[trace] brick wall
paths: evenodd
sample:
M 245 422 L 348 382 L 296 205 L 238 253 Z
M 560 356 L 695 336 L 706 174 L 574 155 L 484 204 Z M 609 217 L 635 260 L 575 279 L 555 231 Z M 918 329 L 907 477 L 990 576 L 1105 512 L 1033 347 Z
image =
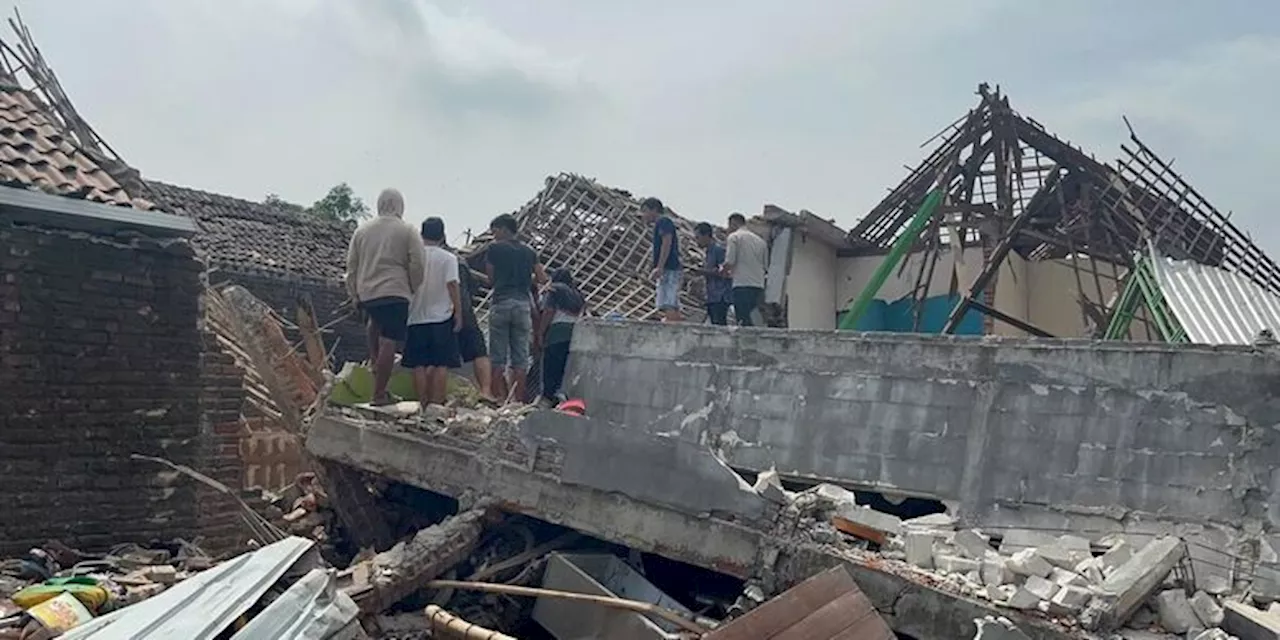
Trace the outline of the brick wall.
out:
M 219 354 L 202 357 L 207 343 L 199 327 L 202 268 L 185 241 L 118 236 L 113 238 L 25 226 L 0 220 L 0 505 L 0 554 L 17 552 L 53 537 L 86 549 L 99 549 L 121 542 L 207 535 L 211 550 L 236 539 L 234 506 L 184 476 L 153 463 L 129 459 L 132 453 L 158 456 L 202 470 L 225 480 L 238 478 L 236 445 L 214 437 L 235 432 L 241 382 L 229 359 Z
M 348 296 L 343 283 L 313 277 L 235 268 L 224 265 L 210 271 L 209 282 L 216 284 L 228 282 L 242 286 L 269 305 L 290 323 L 296 322 L 296 310 L 299 298 L 308 299 L 315 310 L 318 323 L 322 328 L 330 324 L 324 335 L 326 347 L 333 351 L 334 368 L 340 368 L 345 361 L 361 362 L 367 358 L 367 347 L 364 329 L 358 314 L 348 314 L 349 309 L 341 307 Z M 296 332 L 285 331 L 292 340 L 299 339 Z

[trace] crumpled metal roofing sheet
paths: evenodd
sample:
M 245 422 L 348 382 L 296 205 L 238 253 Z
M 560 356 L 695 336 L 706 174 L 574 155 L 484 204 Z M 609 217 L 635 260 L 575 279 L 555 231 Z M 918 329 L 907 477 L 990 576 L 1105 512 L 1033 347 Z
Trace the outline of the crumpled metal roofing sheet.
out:
M 337 591 L 334 576 L 326 569 L 314 569 L 295 583 L 283 594 L 250 620 L 248 624 L 234 635 L 231 640 L 352 640 L 366 637 L 358 621 L 359 608 L 348 595 Z
M 1251 344 L 1260 330 L 1266 328 L 1280 332 L 1280 298 L 1242 275 L 1191 261 L 1176 261 L 1151 253 L 1151 260 L 1155 275 L 1166 302 L 1187 334 L 1188 339 L 1191 343 L 1222 345 L 1229 344 L 1244 345 Z
M 213 640 L 261 598 L 273 584 L 277 581 L 315 545 L 312 541 L 298 537 L 290 537 L 253 552 L 240 555 L 194 576 L 151 598 L 93 620 L 60 636 L 60 640 L 158 640 L 162 639 Z

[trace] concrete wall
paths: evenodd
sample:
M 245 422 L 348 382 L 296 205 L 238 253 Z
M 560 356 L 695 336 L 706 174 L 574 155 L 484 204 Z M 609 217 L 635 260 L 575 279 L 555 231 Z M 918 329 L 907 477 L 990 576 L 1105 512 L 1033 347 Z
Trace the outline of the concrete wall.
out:
M 1057 340 L 944 338 L 909 335 L 761 330 L 715 331 L 682 325 L 587 323 L 575 331 L 570 391 L 585 400 L 592 415 L 634 428 L 673 433 L 717 447 L 732 465 L 759 470 L 775 465 L 782 473 L 940 499 L 955 504 L 969 521 L 994 526 L 1022 525 L 1127 529 L 1141 520 L 1238 529 L 1255 525 L 1274 532 L 1280 525 L 1280 472 L 1272 472 L 1280 458 L 1280 358 L 1242 348 L 1214 348 Z
M 201 331 L 199 301 L 203 267 L 185 240 L 106 236 L 21 225 L 0 219 L 0 416 L 0 501 L 6 508 L 0 523 L 0 554 L 19 553 L 53 538 L 87 550 L 99 550 L 118 543 L 205 536 L 201 546 L 215 552 L 237 543 L 240 527 L 235 503 L 191 479 L 156 464 L 129 458 L 135 453 L 162 457 L 197 469 L 233 486 L 239 479 L 236 424 L 242 399 L 242 374 L 229 356 L 207 350 L 214 337 Z
M 793 238 L 791 267 L 786 281 L 787 313 L 788 327 L 802 329 L 834 329 L 836 325 L 836 302 L 837 258 L 835 248 L 818 240 L 808 237 L 800 229 Z

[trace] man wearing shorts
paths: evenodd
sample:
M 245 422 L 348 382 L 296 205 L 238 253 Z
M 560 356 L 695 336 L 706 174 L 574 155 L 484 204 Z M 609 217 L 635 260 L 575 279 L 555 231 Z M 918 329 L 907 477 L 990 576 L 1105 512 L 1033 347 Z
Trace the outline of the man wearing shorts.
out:
M 447 399 L 448 369 L 461 366 L 456 334 L 463 328 L 460 297 L 458 261 L 455 255 L 443 248 L 445 230 L 443 221 L 437 217 L 430 217 L 423 222 L 421 232 L 424 249 L 424 282 L 414 296 L 409 309 L 407 336 L 402 365 L 412 370 L 415 388 L 421 405 L 434 404 L 443 405 Z
M 503 214 L 494 219 L 489 227 L 494 239 L 485 249 L 486 268 L 492 287 L 489 321 L 491 358 L 493 366 L 492 391 L 500 399 L 516 398 L 523 402 L 528 368 L 530 363 L 529 352 L 532 333 L 532 307 L 531 291 L 535 282 L 540 285 L 546 281 L 545 272 L 534 250 L 517 239 L 518 223 L 514 216 Z M 510 380 L 506 377 L 509 368 Z
M 477 289 L 477 283 L 471 269 L 462 258 L 458 256 L 459 279 L 463 326 L 458 335 L 459 350 L 462 362 L 472 364 L 472 374 L 478 389 L 483 397 L 493 401 L 492 386 L 492 365 L 489 357 L 485 336 L 479 324 L 475 311 L 474 296 Z
M 674 221 L 666 215 L 665 205 L 657 198 L 651 197 L 643 201 L 641 208 L 641 214 L 646 223 L 654 225 L 652 240 L 652 251 L 653 257 L 651 278 L 656 284 L 656 299 L 657 307 L 665 322 L 679 322 L 681 318 L 679 296 L 682 283 L 682 275 L 680 259 L 679 239 Z
M 387 390 L 399 345 L 405 341 L 410 299 L 419 288 L 423 277 L 423 246 L 414 229 L 403 221 L 404 203 L 402 195 L 396 189 L 386 189 L 378 196 L 376 217 L 361 224 L 355 231 L 350 243 L 347 258 L 346 284 L 349 294 L 366 316 L 371 366 L 374 374 L 373 404 L 382 405 L 394 402 Z

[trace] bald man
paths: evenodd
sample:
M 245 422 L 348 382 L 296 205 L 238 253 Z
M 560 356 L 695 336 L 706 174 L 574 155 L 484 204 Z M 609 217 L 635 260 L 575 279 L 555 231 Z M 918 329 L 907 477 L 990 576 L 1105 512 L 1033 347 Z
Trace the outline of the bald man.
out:
M 377 216 L 360 224 L 354 233 L 348 250 L 346 282 L 349 293 L 366 316 L 370 358 L 374 373 L 374 391 L 372 405 L 384 405 L 394 402 L 387 390 L 398 346 L 405 341 L 410 300 L 424 280 L 424 247 L 415 229 L 403 220 L 405 206 L 402 195 L 396 189 L 384 189 L 377 200 Z

